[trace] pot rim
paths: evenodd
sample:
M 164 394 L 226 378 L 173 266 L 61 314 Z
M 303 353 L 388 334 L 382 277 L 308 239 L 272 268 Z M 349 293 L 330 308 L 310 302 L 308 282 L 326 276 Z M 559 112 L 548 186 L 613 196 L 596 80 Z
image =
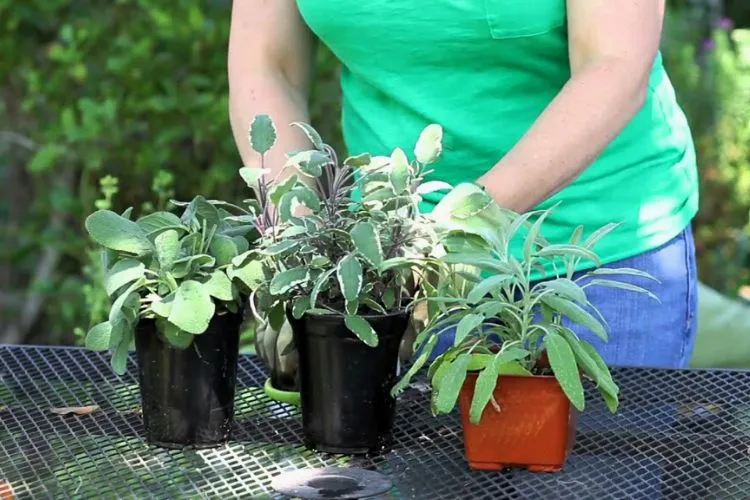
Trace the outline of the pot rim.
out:
M 410 314 L 407 308 L 402 309 L 396 310 L 383 314 L 366 314 L 362 315 L 358 314 L 355 316 L 365 319 L 379 319 L 395 317 Z M 326 318 L 339 317 L 343 319 L 346 315 L 343 311 L 338 311 L 337 309 L 336 313 L 325 314 L 306 311 L 303 316 L 310 316 L 316 318 Z M 291 314 L 291 307 L 287 307 L 287 313 Z

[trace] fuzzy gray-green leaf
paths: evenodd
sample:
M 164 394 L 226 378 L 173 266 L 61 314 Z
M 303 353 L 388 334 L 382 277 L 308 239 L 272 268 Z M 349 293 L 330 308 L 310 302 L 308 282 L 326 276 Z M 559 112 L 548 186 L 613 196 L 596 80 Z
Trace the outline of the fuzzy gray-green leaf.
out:
M 155 239 L 154 243 L 156 250 L 157 260 L 162 271 L 171 271 L 174 261 L 179 257 L 180 248 L 179 235 L 176 230 L 171 229 L 161 232 Z
M 433 389 L 433 409 L 435 414 L 446 414 L 450 412 L 454 409 L 461 388 L 466 378 L 469 359 L 468 353 L 461 353 L 446 369 L 438 387 Z
M 363 282 L 362 267 L 358 259 L 354 255 L 350 254 L 342 258 L 339 262 L 336 269 L 337 277 L 342 294 L 345 300 L 352 302 L 356 301 L 361 290 Z
M 108 210 L 99 210 L 88 216 L 85 222 L 86 230 L 94 241 L 106 248 L 141 256 L 145 255 L 153 251 L 153 247 L 144 230 L 136 223 Z
M 574 407 L 580 411 L 584 411 L 585 401 L 584 391 L 580 375 L 574 354 L 568 343 L 562 336 L 555 332 L 551 332 L 544 337 L 544 342 L 551 368 L 561 387 L 570 400 Z
M 184 331 L 193 334 L 200 334 L 204 332 L 208 326 L 215 312 L 215 306 L 208 292 L 207 288 L 197 281 L 188 280 L 181 283 L 176 292 L 173 305 L 168 318 L 168 321 Z
M 404 152 L 400 148 L 396 148 L 391 155 L 391 162 L 389 176 L 389 180 L 392 188 L 395 194 L 398 195 L 402 194 L 408 188 L 409 168 L 409 162 Z
M 89 330 L 85 338 L 85 344 L 86 348 L 96 351 L 105 351 L 109 348 L 110 342 L 110 338 L 112 331 L 112 325 L 109 321 L 105 321 L 94 326 Z
M 159 322 L 159 325 L 161 329 L 160 332 L 164 341 L 172 347 L 179 349 L 185 349 L 191 345 L 194 339 L 194 335 L 190 333 L 180 330 L 178 327 L 167 321 Z
M 208 281 L 203 285 L 210 296 L 223 301 L 232 301 L 234 298 L 232 291 L 232 285 L 231 281 L 225 272 L 221 270 L 215 270 L 211 275 Z
M 239 254 L 239 250 L 233 238 L 218 234 L 213 237 L 209 246 L 209 254 L 216 259 L 216 266 L 220 267 L 230 264 L 234 258 Z
M 274 205 L 278 205 L 280 202 L 282 197 L 292 189 L 296 186 L 299 179 L 297 174 L 293 174 L 288 177 L 274 184 L 270 189 L 268 194 L 269 198 Z
M 256 116 L 251 125 L 249 134 L 250 144 L 253 150 L 258 153 L 263 154 L 270 150 L 276 141 L 276 128 L 270 116 L 264 114 Z
M 498 379 L 497 367 L 495 363 L 489 363 L 479 374 L 476 381 L 475 388 L 470 407 L 469 419 L 471 423 L 478 424 L 480 420 L 485 408 L 490 400 L 497 385 Z
M 586 303 L 587 301 L 585 291 L 578 284 L 571 280 L 566 278 L 558 278 L 553 280 L 542 282 L 541 285 L 545 288 L 552 290 L 566 298 L 579 303 Z
M 145 273 L 145 265 L 140 261 L 133 259 L 124 259 L 116 262 L 105 276 L 104 281 L 105 290 L 107 295 L 111 296 L 122 287 L 144 277 Z
M 182 227 L 182 222 L 178 216 L 170 212 L 161 211 L 149 214 L 139 218 L 136 222 L 147 234 L 152 235 L 155 233 L 168 229 L 178 228 Z
M 463 317 L 462 317 L 457 326 L 454 341 L 454 346 L 458 346 L 466 339 L 468 335 L 481 326 L 485 319 L 484 315 L 478 314 L 469 314 Z
M 475 304 L 481 301 L 485 297 L 501 288 L 505 284 L 514 279 L 514 276 L 509 274 L 498 274 L 484 279 L 473 287 L 467 296 L 470 303 Z
M 589 329 L 601 338 L 606 341 L 608 337 L 605 327 L 595 317 L 573 302 L 564 298 L 548 295 L 541 297 L 542 302 L 546 304 L 555 311 L 577 323 Z
M 383 252 L 380 239 L 373 224 L 369 222 L 362 222 L 355 225 L 351 232 L 351 238 L 357 251 L 369 262 L 376 268 L 382 264 L 383 260 Z
M 376 333 L 368 321 L 360 316 L 352 315 L 347 315 L 345 318 L 345 323 L 346 327 L 368 346 L 373 347 L 378 346 L 378 338 Z

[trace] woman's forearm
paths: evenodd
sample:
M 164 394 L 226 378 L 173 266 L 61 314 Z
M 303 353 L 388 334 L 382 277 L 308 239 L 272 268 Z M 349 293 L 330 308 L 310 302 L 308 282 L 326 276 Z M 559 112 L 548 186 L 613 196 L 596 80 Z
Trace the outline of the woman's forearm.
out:
M 554 194 L 571 182 L 601 153 L 640 109 L 645 99 L 648 73 L 618 59 L 609 58 L 591 63 L 573 76 L 524 136 L 494 167 L 478 181 L 502 206 L 518 212 L 527 211 Z M 640 70 L 643 75 L 634 78 Z
M 238 77 L 233 83 L 230 79 L 229 113 L 232 131 L 244 165 L 249 166 L 259 166 L 259 155 L 251 150 L 248 134 L 250 124 L 257 115 L 268 114 L 273 120 L 277 128 L 277 143 L 266 155 L 264 166 L 272 171 L 272 176 L 280 174 L 286 159 L 286 153 L 294 150 L 309 149 L 309 141 L 299 129 L 290 126 L 291 123 L 299 121 L 305 122 L 309 120 L 306 94 L 290 85 L 281 74 L 275 74 L 272 70 L 257 75 L 243 78 Z

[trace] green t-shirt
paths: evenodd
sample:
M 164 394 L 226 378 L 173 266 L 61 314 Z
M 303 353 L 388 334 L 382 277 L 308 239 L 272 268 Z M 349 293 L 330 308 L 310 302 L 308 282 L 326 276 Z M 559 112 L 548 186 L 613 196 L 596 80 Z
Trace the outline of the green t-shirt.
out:
M 443 154 L 430 178 L 454 184 L 475 181 L 486 172 L 517 142 L 570 78 L 565 0 L 297 0 L 303 18 L 342 63 L 343 121 L 344 140 L 350 153 L 388 154 L 397 146 L 409 152 L 422 129 L 432 122 L 444 128 Z M 659 54 L 654 62 L 645 105 L 603 153 L 575 181 L 537 208 L 546 208 L 560 202 L 542 229 L 551 242 L 566 242 L 577 225 L 584 225 L 585 235 L 612 221 L 622 225 L 595 246 L 604 263 L 630 257 L 664 244 L 683 230 L 698 210 L 698 183 L 694 147 L 686 118 L 679 107 Z M 443 194 L 439 193 L 426 199 L 424 208 L 429 211 Z

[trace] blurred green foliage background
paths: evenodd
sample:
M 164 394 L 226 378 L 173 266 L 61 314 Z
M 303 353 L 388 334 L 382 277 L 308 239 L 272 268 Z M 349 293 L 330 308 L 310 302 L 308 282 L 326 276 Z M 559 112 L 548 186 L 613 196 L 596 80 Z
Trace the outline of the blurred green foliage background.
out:
M 237 198 L 246 194 L 235 171 L 241 166 L 229 128 L 227 113 L 226 51 L 231 0 L 0 0 L 0 283 L 0 342 L 72 343 L 107 311 L 106 296 L 95 283 L 100 271 L 97 256 L 82 232 L 82 220 L 93 209 L 112 207 L 118 211 L 133 205 L 140 214 L 163 207 L 171 197 L 185 199 L 199 193 L 209 197 Z M 681 102 L 688 113 L 698 147 L 702 182 L 702 209 L 696 224 L 701 280 L 731 296 L 750 279 L 750 245 L 746 228 L 750 206 L 750 32 L 750 7 L 745 0 L 721 3 L 714 0 L 671 1 L 663 45 L 664 57 Z M 323 46 L 318 53 L 317 75 L 311 105 L 314 124 L 331 143 L 340 148 L 338 66 Z

